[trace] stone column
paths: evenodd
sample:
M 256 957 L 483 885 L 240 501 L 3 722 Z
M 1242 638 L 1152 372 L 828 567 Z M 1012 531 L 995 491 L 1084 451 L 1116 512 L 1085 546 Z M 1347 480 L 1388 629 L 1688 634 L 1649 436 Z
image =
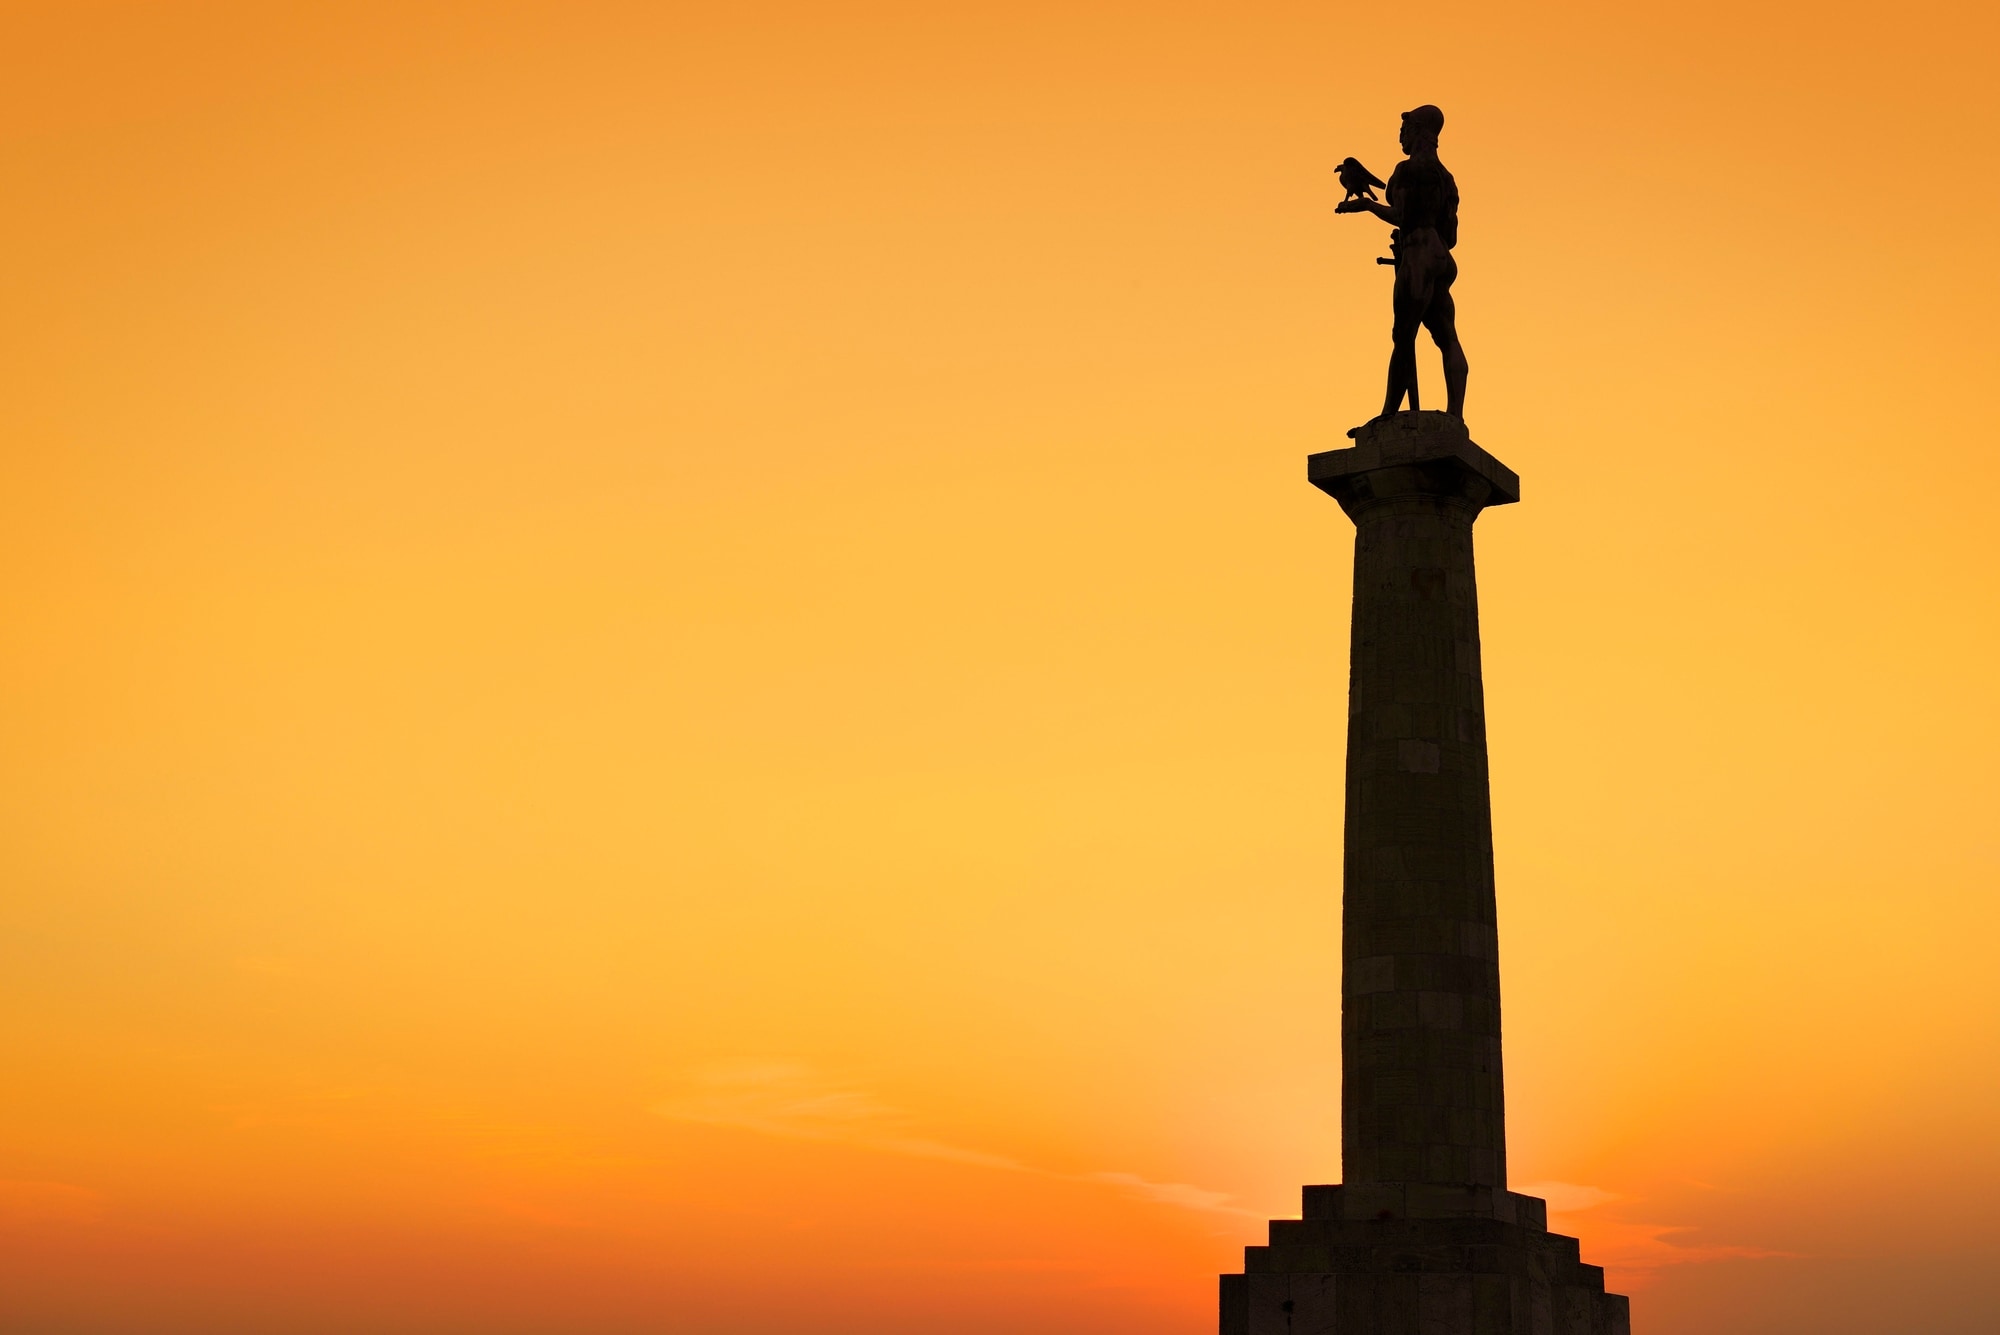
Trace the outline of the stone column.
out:
M 1246 1247 L 1244 1272 L 1219 1277 L 1220 1335 L 1631 1335 L 1627 1299 L 1605 1291 L 1602 1269 L 1582 1262 L 1576 1239 L 1548 1232 L 1544 1202 L 1506 1190 L 1495 891 L 1472 527 L 1483 508 L 1519 500 L 1518 477 L 1469 440 L 1464 424 L 1442 413 L 1398 413 L 1356 429 L 1354 447 L 1311 456 L 1308 478 L 1337 499 L 1356 526 L 1347 780 L 1342 1041 L 1344 1183 L 1303 1188 L 1300 1218 L 1272 1220 L 1266 1244 Z
M 1492 1191 L 1506 1186 L 1498 959 L 1486 737 L 1472 528 L 1483 507 L 1519 500 L 1518 477 L 1470 441 L 1462 422 L 1441 413 L 1402 413 L 1357 429 L 1354 448 L 1312 456 L 1308 477 L 1338 501 L 1356 526 L 1346 791 L 1342 1046 L 1344 1183 L 1351 1200 L 1378 1184 Z M 1388 1193 L 1379 1206 L 1397 1215 L 1434 1213 L 1407 1193 Z

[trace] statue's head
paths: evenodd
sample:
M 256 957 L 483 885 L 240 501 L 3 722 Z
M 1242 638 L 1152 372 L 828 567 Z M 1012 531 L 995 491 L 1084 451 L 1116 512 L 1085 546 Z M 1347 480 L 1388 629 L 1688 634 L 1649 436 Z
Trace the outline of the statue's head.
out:
M 1444 122 L 1444 113 L 1436 105 L 1425 104 L 1403 114 L 1400 142 L 1407 154 L 1436 150 Z

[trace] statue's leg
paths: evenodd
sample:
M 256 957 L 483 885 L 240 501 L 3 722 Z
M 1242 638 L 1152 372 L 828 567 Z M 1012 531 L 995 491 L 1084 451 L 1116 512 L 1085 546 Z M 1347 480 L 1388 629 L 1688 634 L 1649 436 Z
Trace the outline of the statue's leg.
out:
M 1429 283 L 1419 283 L 1408 265 L 1398 264 L 1394 299 L 1393 344 L 1383 416 L 1396 414 L 1406 393 L 1411 411 L 1418 411 L 1418 389 L 1415 344 L 1429 300 Z
M 1455 304 L 1449 288 L 1445 286 L 1436 292 L 1422 322 L 1429 330 L 1442 355 L 1444 376 L 1447 389 L 1447 413 L 1462 420 L 1469 367 L 1455 327 Z
M 1414 322 L 1406 334 L 1399 321 L 1394 336 L 1394 341 L 1388 369 L 1387 386 L 1383 415 L 1391 415 L 1398 411 L 1406 394 L 1409 398 L 1411 410 L 1416 411 L 1417 389 L 1415 338 L 1418 326 Z

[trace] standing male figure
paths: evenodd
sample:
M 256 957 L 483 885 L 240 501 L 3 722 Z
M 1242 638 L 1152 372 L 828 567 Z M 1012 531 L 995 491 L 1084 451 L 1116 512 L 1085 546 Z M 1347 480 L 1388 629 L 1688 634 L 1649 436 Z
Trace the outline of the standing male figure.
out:
M 1442 354 L 1449 413 L 1462 421 L 1468 366 L 1455 326 L 1455 306 L 1450 290 L 1458 271 L 1451 252 L 1456 242 L 1459 195 L 1455 180 L 1438 159 L 1437 147 L 1445 116 L 1438 107 L 1426 104 L 1403 114 L 1399 140 L 1407 156 L 1388 179 L 1386 203 L 1358 197 L 1338 204 L 1336 213 L 1372 212 L 1395 227 L 1392 237 L 1395 270 L 1393 346 L 1383 416 L 1397 412 L 1406 393 L 1411 411 L 1419 410 L 1415 343 L 1419 327 L 1428 328 Z

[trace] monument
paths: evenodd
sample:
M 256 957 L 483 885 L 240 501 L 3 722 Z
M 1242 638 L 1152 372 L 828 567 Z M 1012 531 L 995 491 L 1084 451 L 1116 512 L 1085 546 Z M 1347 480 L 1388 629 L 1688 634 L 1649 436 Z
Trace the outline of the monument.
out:
M 1463 421 L 1466 369 L 1449 288 L 1456 276 L 1457 186 L 1436 158 L 1443 113 L 1424 106 L 1404 115 L 1402 142 L 1409 157 L 1388 180 L 1386 202 L 1351 195 L 1340 212 L 1373 212 L 1395 226 L 1395 333 L 1384 413 L 1351 433 L 1353 446 L 1308 457 L 1308 481 L 1336 499 L 1356 527 L 1347 753 L 1343 915 L 1341 1184 L 1303 1188 L 1302 1219 L 1271 1221 L 1268 1245 L 1246 1247 L 1244 1273 L 1221 1276 L 1221 1335 L 1630 1335 L 1627 1299 L 1605 1292 L 1601 1268 L 1581 1262 L 1577 1240 L 1547 1231 L 1545 1202 L 1507 1190 L 1497 929 L 1485 724 L 1472 529 L 1484 508 L 1519 501 L 1518 476 L 1472 441 Z M 1414 339 L 1427 327 L 1443 353 L 1449 411 L 1418 410 Z

